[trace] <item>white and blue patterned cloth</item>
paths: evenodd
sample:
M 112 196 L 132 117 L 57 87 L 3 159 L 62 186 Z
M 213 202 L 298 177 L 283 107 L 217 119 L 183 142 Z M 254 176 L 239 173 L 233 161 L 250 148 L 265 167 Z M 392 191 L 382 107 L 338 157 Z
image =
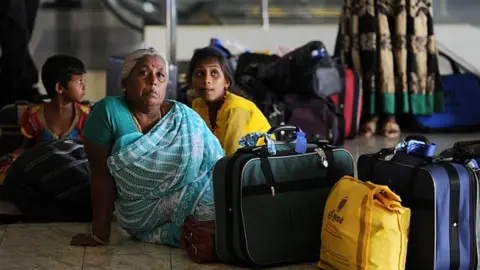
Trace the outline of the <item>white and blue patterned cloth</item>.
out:
M 259 140 L 263 138 L 265 140 L 267 147 L 268 152 L 273 155 L 277 154 L 276 153 L 275 141 L 272 137 L 272 134 L 257 132 L 253 132 L 247 134 L 243 137 L 240 139 L 239 144 L 241 147 L 252 147 L 256 146 Z
M 211 220 L 215 218 L 212 183 L 211 179 L 213 167 L 217 160 L 224 156 L 224 152 L 217 138 L 213 135 L 199 115 L 183 104 L 172 101 L 174 105 L 170 111 L 146 134 L 138 133 L 129 134 L 119 138 L 114 144 L 112 153 L 107 162 L 110 172 L 115 179 L 118 197 L 115 203 L 117 219 L 122 227 L 131 235 L 143 241 L 174 246 L 178 246 L 184 222 L 187 216 L 192 215 L 199 220 Z

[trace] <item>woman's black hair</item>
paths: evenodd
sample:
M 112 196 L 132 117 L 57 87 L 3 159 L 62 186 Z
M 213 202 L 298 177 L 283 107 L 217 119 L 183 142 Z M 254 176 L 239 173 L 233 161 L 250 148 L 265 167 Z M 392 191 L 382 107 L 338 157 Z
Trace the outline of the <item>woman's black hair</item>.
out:
M 215 60 L 219 62 L 220 67 L 226 78 L 230 83 L 229 91 L 233 93 L 248 99 L 252 99 L 243 90 L 235 85 L 234 78 L 234 73 L 231 67 L 228 62 L 228 59 L 224 56 L 217 49 L 210 47 L 206 47 L 195 50 L 194 54 L 191 59 L 189 65 L 187 77 L 187 81 L 190 86 L 192 85 L 192 78 L 196 67 L 200 62 L 208 60 Z

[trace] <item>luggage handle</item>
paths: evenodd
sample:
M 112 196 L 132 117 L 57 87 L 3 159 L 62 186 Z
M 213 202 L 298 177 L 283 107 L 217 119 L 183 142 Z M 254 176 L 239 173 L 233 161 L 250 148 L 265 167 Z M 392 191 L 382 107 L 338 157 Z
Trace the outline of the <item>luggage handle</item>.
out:
M 475 145 L 480 145 L 480 140 L 474 140 L 472 141 L 459 141 L 454 144 L 454 148 L 461 148 L 470 146 Z
M 390 210 L 393 210 L 394 205 L 395 206 L 400 206 L 401 204 L 401 198 L 387 187 L 388 186 L 382 186 L 376 185 L 368 181 L 369 182 L 365 182 L 365 185 L 371 190 L 370 193 L 373 198 L 373 199 L 377 199 L 379 201 L 386 207 Z
M 441 51 L 439 51 L 439 56 L 444 57 L 450 64 L 451 68 L 453 72 L 453 74 L 461 74 L 461 72 L 459 66 L 455 60 L 451 57 L 445 53 Z
M 472 141 L 462 141 L 456 142 L 451 150 L 453 150 L 453 155 L 452 157 L 456 160 L 462 160 L 462 162 L 467 159 L 475 159 L 479 157 L 480 157 L 480 140 L 474 140 Z M 445 150 L 443 154 L 449 150 Z
M 281 132 L 302 132 L 301 128 L 291 125 L 279 125 L 281 126 L 272 127 L 268 132 L 267 130 L 267 134 L 272 135 L 274 135 L 274 133 Z M 307 143 L 310 143 L 315 144 L 319 147 L 323 149 L 326 148 L 334 148 L 334 146 L 330 145 L 328 141 L 329 140 L 318 140 L 313 142 L 311 141 Z M 291 142 L 293 141 L 288 141 Z
M 255 153 L 260 157 L 260 166 L 264 176 L 266 183 L 269 187 L 271 191 L 271 195 L 274 196 L 276 195 L 275 186 L 276 188 L 276 183 L 272 168 L 269 161 L 268 156 L 264 151 L 259 151 Z M 327 170 L 326 175 L 327 181 L 331 181 L 332 185 L 336 183 L 340 178 L 336 170 L 336 164 L 333 152 L 333 148 L 327 147 L 324 151 L 326 157 L 329 164 L 326 170 Z M 317 145 L 321 148 L 323 144 L 320 141 Z
M 259 151 L 254 153 L 257 154 L 260 159 L 260 167 L 263 173 L 263 177 L 265 178 L 265 183 L 269 186 L 272 196 L 275 196 L 275 189 L 276 183 L 272 168 L 268 159 L 268 154 L 263 151 Z M 327 160 L 329 164 L 326 168 L 327 172 L 326 176 L 327 180 L 332 182 L 334 185 L 340 178 L 338 174 L 335 169 L 336 165 L 335 158 L 333 154 L 333 147 L 325 147 L 324 143 L 320 141 L 316 144 L 320 147 L 324 147 L 324 151 Z
M 421 135 L 411 135 L 407 136 L 404 140 L 406 142 L 408 142 L 412 140 L 415 140 L 424 142 L 426 144 L 431 144 L 431 143 L 425 136 Z
M 269 131 L 268 129 L 267 134 L 271 134 L 271 135 L 275 133 L 283 131 L 288 132 L 300 132 L 301 130 L 299 127 L 291 125 L 279 125 L 281 126 L 272 127 Z

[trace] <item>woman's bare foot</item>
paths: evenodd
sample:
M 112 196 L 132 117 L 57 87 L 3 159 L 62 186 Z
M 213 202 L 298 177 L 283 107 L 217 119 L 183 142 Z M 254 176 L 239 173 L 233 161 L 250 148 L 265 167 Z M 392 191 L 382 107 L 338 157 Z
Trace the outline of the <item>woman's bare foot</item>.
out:
M 399 137 L 401 132 L 400 128 L 395 119 L 393 118 L 386 120 L 383 126 L 383 135 L 388 138 L 390 139 L 394 139 Z
M 372 117 L 370 120 L 363 124 L 360 130 L 360 135 L 365 137 L 368 138 L 373 137 L 371 136 L 375 135 L 377 128 L 378 118 L 376 117 Z

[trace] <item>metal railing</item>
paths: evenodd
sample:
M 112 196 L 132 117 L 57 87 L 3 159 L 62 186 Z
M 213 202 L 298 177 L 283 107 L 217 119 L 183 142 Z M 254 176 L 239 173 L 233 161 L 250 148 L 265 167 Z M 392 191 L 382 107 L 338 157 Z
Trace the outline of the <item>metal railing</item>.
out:
M 232 25 L 259 24 L 268 29 L 271 24 L 311 24 L 332 23 L 336 22 L 343 6 L 344 0 L 262 0 L 258 1 L 244 0 L 176 0 L 178 22 L 182 25 L 220 25 L 227 24 Z M 130 19 L 126 19 L 124 14 L 129 13 L 142 19 L 146 25 L 166 25 L 166 16 L 167 4 L 165 0 L 102 0 L 105 6 L 110 9 L 115 16 L 138 31 L 143 25 L 136 23 L 132 23 Z M 451 17 L 462 22 L 469 19 L 462 16 L 451 16 L 453 0 L 434 0 L 433 4 L 437 19 L 442 21 L 446 18 Z
M 176 64 L 176 51 L 169 48 L 176 48 L 177 42 L 177 26 L 179 22 L 183 25 L 188 21 L 191 24 L 197 25 L 194 20 L 189 20 L 188 17 L 200 10 L 202 14 L 210 12 L 210 16 L 216 18 L 207 24 L 230 24 L 229 18 L 224 19 L 220 16 L 233 16 L 233 14 L 248 14 L 256 19 L 242 22 L 240 18 L 233 24 L 239 24 L 258 25 L 267 31 L 273 24 L 279 23 L 279 19 L 283 19 L 282 23 L 299 24 L 300 17 L 307 18 L 315 18 L 320 19 L 323 17 L 331 19 L 330 23 L 336 23 L 342 7 L 344 0 L 339 0 L 335 1 L 329 0 L 285 0 L 281 1 L 269 0 L 252 1 L 244 0 L 192 0 L 190 1 L 184 0 L 103 0 L 104 4 L 110 6 L 110 9 L 116 9 L 121 5 L 126 10 L 122 13 L 129 13 L 138 16 L 143 16 L 144 24 L 152 23 L 157 24 L 166 25 L 167 31 L 167 54 L 172 64 Z M 449 16 L 448 1 L 454 0 L 436 0 L 434 3 L 436 12 L 436 17 L 442 17 Z M 136 30 L 142 29 L 144 25 L 134 24 L 131 21 L 125 20 L 124 15 L 117 11 L 114 14 Z M 317 24 L 314 20 L 310 21 L 306 20 L 306 24 Z M 112 4 L 116 2 L 116 7 Z
M 179 24 L 184 25 L 210 25 L 227 24 L 232 25 L 258 24 L 268 21 L 266 25 L 273 24 L 313 24 L 336 21 L 338 15 L 342 6 L 343 0 L 284 0 L 280 1 L 270 0 L 253 1 L 247 0 L 177 0 L 177 15 Z M 113 10 L 114 15 L 124 21 L 125 19 L 119 17 L 126 13 L 131 13 L 145 20 L 145 24 L 150 25 L 166 25 L 165 14 L 167 7 L 165 0 L 101 0 L 109 10 L 122 8 L 122 12 Z

